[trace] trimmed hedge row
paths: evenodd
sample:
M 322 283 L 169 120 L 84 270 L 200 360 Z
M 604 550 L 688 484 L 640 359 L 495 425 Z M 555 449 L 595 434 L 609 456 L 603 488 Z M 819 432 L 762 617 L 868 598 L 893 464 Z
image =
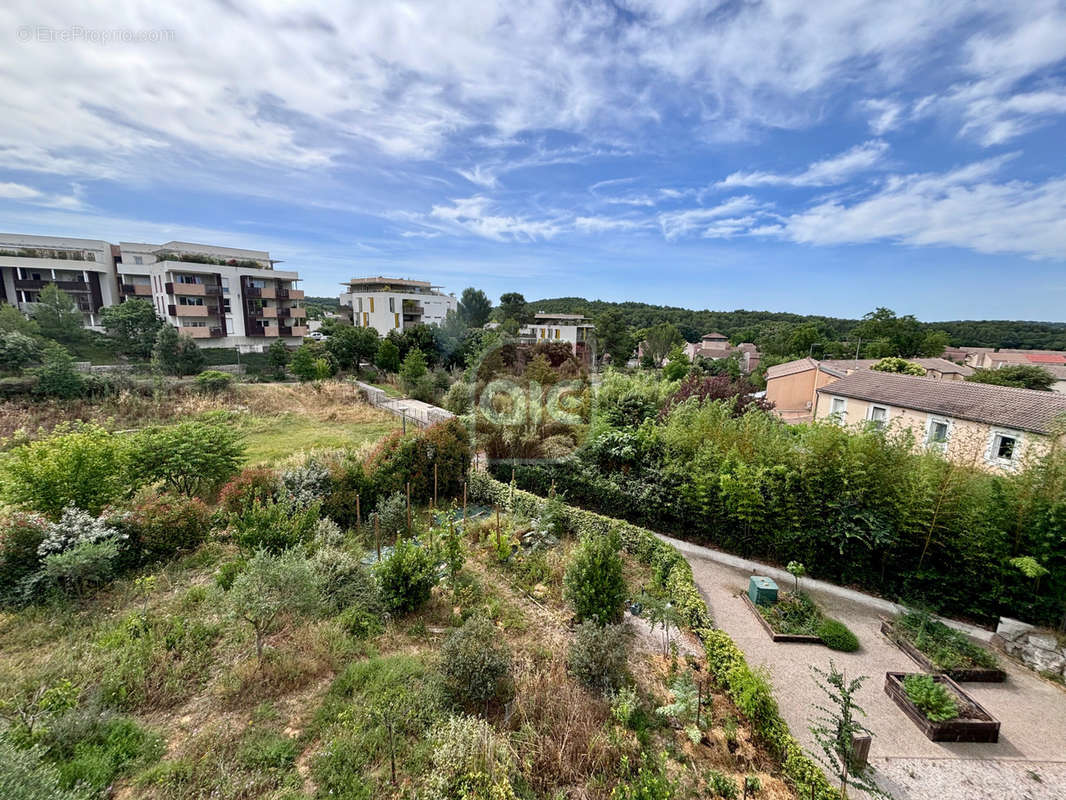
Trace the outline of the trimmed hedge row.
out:
M 781 717 L 769 683 L 748 665 L 742 652 L 725 632 L 714 628 L 707 606 L 695 584 L 690 566 L 679 551 L 660 539 L 651 530 L 565 504 L 563 517 L 568 528 L 574 535 L 618 533 L 624 550 L 642 563 L 654 568 L 656 581 L 666 590 L 689 628 L 704 642 L 710 671 L 751 724 L 755 733 L 780 761 L 783 774 L 788 782 L 814 800 L 841 800 L 838 790 L 831 786 L 822 771 L 805 753 Z M 547 501 L 539 496 L 502 483 L 484 472 L 471 472 L 468 476 L 470 497 L 477 502 L 509 508 L 514 512 L 532 517 L 536 516 Z

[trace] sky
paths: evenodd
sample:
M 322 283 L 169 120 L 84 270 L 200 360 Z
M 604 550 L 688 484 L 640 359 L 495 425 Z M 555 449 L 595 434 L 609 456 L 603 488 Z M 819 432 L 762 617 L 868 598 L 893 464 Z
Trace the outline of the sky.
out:
M 466 286 L 539 298 L 571 295 L 721 310 L 744 308 L 857 317 L 879 305 L 928 320 L 989 318 L 1066 321 L 1066 1 L 790 0 L 724 2 L 668 0 L 457 2 L 251 2 L 244 0 L 100 3 L 8 0 L 0 12 L 0 231 L 124 241 L 189 241 L 266 250 L 300 274 L 309 295 L 335 295 L 345 278 L 379 274 L 429 280 L 457 294 Z

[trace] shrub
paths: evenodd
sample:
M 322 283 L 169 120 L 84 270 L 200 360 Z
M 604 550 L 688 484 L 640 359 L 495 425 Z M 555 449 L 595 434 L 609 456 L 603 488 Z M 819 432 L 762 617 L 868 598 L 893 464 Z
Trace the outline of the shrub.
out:
M 18 331 L 12 331 L 0 330 L 0 372 L 9 372 L 18 373 L 25 367 L 32 363 L 39 357 L 41 349 L 38 341 L 32 337 Z
M 844 652 L 853 652 L 859 649 L 859 642 L 855 634 L 842 623 L 834 619 L 824 618 L 819 626 L 817 634 L 822 641 L 831 649 Z
M 37 378 L 34 393 L 44 397 L 52 397 L 62 399 L 71 399 L 83 396 L 86 392 L 86 377 L 75 368 L 73 358 L 65 348 L 53 342 L 45 346 L 40 367 L 28 371 Z
M 626 594 L 622 560 L 619 552 L 620 542 L 617 535 L 613 532 L 605 536 L 585 536 L 574 554 L 564 576 L 566 599 L 573 605 L 578 621 L 591 620 L 600 625 L 621 622 Z
M 73 423 L 58 426 L 49 436 L 14 448 L 3 461 L 0 488 L 3 500 L 11 504 L 34 510 L 57 519 L 65 508 L 71 505 L 97 515 L 106 506 L 143 483 L 141 477 L 126 470 L 126 447 L 125 442 L 96 424 Z
M 442 402 L 443 407 L 454 414 L 461 415 L 467 414 L 471 411 L 473 402 L 473 392 L 472 387 L 463 380 L 459 380 L 450 386 L 444 396 Z
M 335 613 L 354 607 L 379 616 L 383 613 L 384 609 L 371 573 L 358 558 L 347 551 L 334 547 L 321 547 L 315 553 L 311 560 L 312 567 L 317 577 L 323 600 L 328 611 Z
M 959 712 L 959 708 L 954 698 L 944 685 L 935 681 L 931 675 L 913 674 L 903 677 L 903 683 L 904 689 L 908 697 L 921 712 L 930 720 L 934 722 L 941 722 L 957 718 Z
M 671 781 L 666 772 L 663 756 L 645 751 L 636 776 L 615 786 L 611 794 L 611 800 L 670 800 L 676 796 L 678 791 L 677 781 Z
M 588 688 L 607 694 L 621 688 L 626 678 L 627 650 L 626 631 L 623 625 L 599 626 L 593 622 L 587 621 L 578 626 L 575 637 L 568 650 L 568 666 L 573 675 Z
M 280 489 L 280 482 L 274 471 L 266 468 L 246 468 L 226 483 L 222 488 L 219 495 L 219 505 L 229 515 L 241 514 L 256 502 L 265 503 L 272 502 L 277 499 Z
M 364 521 L 373 502 L 374 489 L 361 461 L 349 454 L 344 459 L 331 463 L 329 470 L 330 486 L 322 507 L 323 512 L 340 525 L 350 528 L 354 528 L 359 520 L 356 513 L 356 496 L 360 498 L 360 515 Z
M 285 488 L 300 505 L 308 505 L 314 502 L 324 500 L 329 494 L 331 487 L 330 471 L 322 464 L 314 459 L 309 459 L 303 466 L 287 470 L 281 474 L 281 482 Z
M 506 698 L 511 690 L 512 659 L 510 650 L 493 623 L 485 617 L 478 616 L 471 618 L 447 638 L 441 648 L 440 670 L 445 694 L 454 705 L 468 709 L 485 709 L 490 702 Z
M 410 540 L 400 539 L 396 544 L 392 552 L 377 565 L 375 572 L 379 585 L 382 600 L 388 610 L 403 613 L 413 611 L 422 606 L 430 597 L 431 591 L 437 580 L 436 566 L 430 554 Z
M 296 742 L 287 736 L 260 728 L 252 728 L 244 734 L 236 756 L 238 763 L 248 769 L 287 770 L 293 767 L 300 750 Z
M 380 498 L 371 517 L 371 522 L 376 521 L 381 535 L 387 537 L 399 535 L 407 528 L 407 507 L 405 495 L 401 492 L 396 492 L 388 496 Z
M 713 793 L 715 797 L 725 798 L 723 800 L 735 800 L 738 796 L 738 788 L 736 780 L 716 770 L 711 770 L 708 775 L 708 787 Z
M 169 557 L 178 551 L 194 549 L 205 540 L 210 526 L 210 512 L 201 500 L 173 494 L 151 494 L 140 499 L 129 511 L 123 512 L 109 518 L 108 522 L 129 536 L 129 546 L 145 560 L 151 560 Z
M 427 781 L 427 799 L 432 800 L 449 800 L 456 798 L 511 800 L 516 798 L 510 777 L 514 770 L 514 757 L 509 747 L 488 722 L 477 717 L 458 716 L 449 718 L 432 729 L 428 740 L 433 743 L 432 770 Z
M 247 565 L 247 560 L 243 557 L 221 563 L 215 573 L 214 577 L 216 585 L 224 591 L 229 591 L 232 587 L 233 583 L 238 575 L 243 572 Z
M 75 507 L 71 506 L 65 509 L 59 521 L 48 524 L 44 538 L 38 548 L 38 555 L 42 558 L 67 551 L 81 544 L 91 544 L 118 538 L 124 540 L 126 536 L 121 536 L 117 530 L 109 526 L 104 519 L 95 517 Z
M 313 537 L 318 519 L 319 504 L 302 507 L 289 498 L 283 498 L 273 502 L 254 502 L 242 512 L 230 517 L 230 526 L 234 542 L 246 552 L 262 549 L 275 553 L 309 542 Z
M 133 437 L 130 457 L 132 470 L 146 482 L 162 481 L 167 488 L 189 496 L 213 491 L 235 474 L 244 455 L 244 447 L 240 433 L 223 422 L 189 421 L 170 426 L 145 428 Z
M 85 788 L 69 789 L 62 786 L 60 773 L 56 766 L 46 759 L 43 747 L 24 748 L 15 746 L 6 734 L 0 732 L 0 796 L 8 800 L 88 800 L 89 794 Z
M 47 556 L 42 561 L 41 576 L 45 584 L 55 586 L 67 592 L 82 596 L 90 586 L 99 585 L 107 582 L 113 577 L 119 554 L 118 544 L 113 540 L 80 543 L 65 551 Z
M 207 393 L 219 393 L 229 388 L 233 382 L 234 378 L 231 374 L 217 370 L 207 370 L 197 375 L 195 380 L 198 388 Z
M 48 524 L 46 519 L 37 515 L 18 512 L 14 512 L 0 518 L 0 602 L 14 600 L 19 584 L 38 569 L 40 561 L 37 550 L 45 537 Z
M 49 756 L 58 762 L 61 785 L 70 788 L 78 786 L 88 787 L 99 793 L 111 785 L 116 778 L 161 757 L 164 750 L 162 737 L 146 730 L 129 718 L 88 710 L 77 709 L 67 713 L 68 718 L 74 717 L 74 724 L 62 741 L 53 741 L 49 747 Z M 57 729 L 52 731 L 52 740 L 61 728 L 58 724 Z
M 293 550 L 276 556 L 266 550 L 259 550 L 249 559 L 245 568 L 235 579 L 227 595 L 232 616 L 251 625 L 255 634 L 257 660 L 262 661 L 264 638 L 272 629 L 279 615 L 284 612 L 300 613 L 311 610 L 319 601 L 316 579 L 309 561 L 301 554 Z

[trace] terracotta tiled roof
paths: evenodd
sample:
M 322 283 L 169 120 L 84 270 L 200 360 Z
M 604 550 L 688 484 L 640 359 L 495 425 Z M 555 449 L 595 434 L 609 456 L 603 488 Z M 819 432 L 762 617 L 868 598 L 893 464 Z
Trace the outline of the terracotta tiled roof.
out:
M 766 373 L 766 379 L 772 379 L 786 376 L 816 368 L 818 362 L 811 358 L 804 358 L 787 362 L 767 368 Z
M 866 370 L 858 370 L 825 387 L 818 389 L 819 394 L 834 395 L 881 403 L 892 406 L 1048 435 L 1057 418 L 1066 415 L 1066 395 L 1055 393 L 960 381 L 946 381 Z
M 880 359 L 828 359 L 819 361 L 811 358 L 803 358 L 768 368 L 766 374 L 767 379 L 777 378 L 812 369 L 819 365 L 826 371 L 832 374 L 842 374 L 854 370 L 869 370 Z M 974 371 L 971 367 L 960 365 L 943 358 L 914 358 L 908 359 L 922 366 L 927 370 L 933 370 L 946 374 L 972 375 Z

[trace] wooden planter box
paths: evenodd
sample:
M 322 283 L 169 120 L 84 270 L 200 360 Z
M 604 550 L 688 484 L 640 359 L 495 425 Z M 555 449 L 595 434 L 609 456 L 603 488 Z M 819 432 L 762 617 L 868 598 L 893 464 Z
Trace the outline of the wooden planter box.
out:
M 956 682 L 946 675 L 934 675 L 933 679 L 947 687 L 966 708 L 969 716 L 943 722 L 932 722 L 910 701 L 902 682 L 907 673 L 887 672 L 885 683 L 885 692 L 922 731 L 929 740 L 940 742 L 959 742 L 992 743 L 998 742 L 1000 722 L 992 717 L 987 711 L 962 690 Z
M 892 622 L 882 619 L 881 632 L 925 671 L 935 674 L 943 674 L 958 682 L 1005 682 L 1006 674 L 1004 670 L 983 668 L 943 670 L 938 669 L 924 653 L 903 636 L 897 633 Z
M 824 644 L 820 638 L 816 636 L 793 634 L 784 634 L 776 633 L 770 624 L 758 610 L 752 602 L 747 594 L 743 594 L 743 599 L 757 620 L 774 642 L 791 643 Z

